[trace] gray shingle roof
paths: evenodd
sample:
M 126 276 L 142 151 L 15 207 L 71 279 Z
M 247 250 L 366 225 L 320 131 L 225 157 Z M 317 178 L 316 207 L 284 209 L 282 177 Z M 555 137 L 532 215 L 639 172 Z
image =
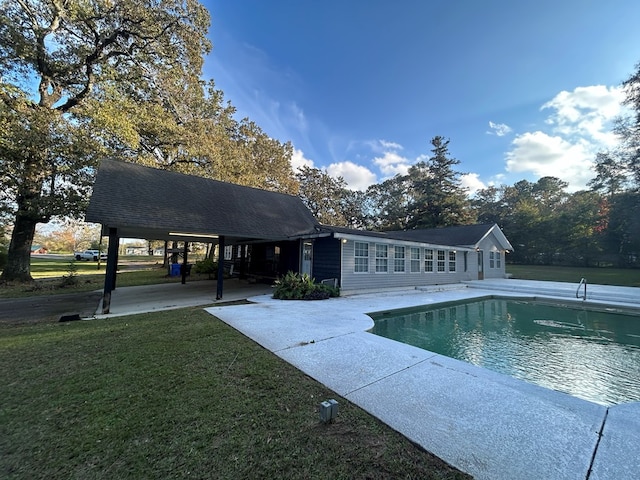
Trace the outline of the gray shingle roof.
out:
M 284 239 L 314 232 L 317 221 L 298 197 L 234 184 L 111 160 L 102 160 L 86 214 L 86 221 L 100 223 L 106 228 L 118 228 L 120 237 L 128 237 L 154 239 L 169 239 L 169 232 L 178 232 L 225 236 L 249 239 Z
M 433 243 L 438 245 L 471 246 L 476 245 L 493 228 L 495 224 L 477 224 L 471 225 L 454 226 L 419 230 L 394 231 L 389 233 L 397 236 L 402 239 L 429 243 Z
M 476 224 L 472 225 L 455 226 L 427 229 L 403 230 L 379 232 L 358 230 L 341 227 L 322 226 L 322 229 L 331 232 L 368 237 L 392 240 L 401 240 L 436 245 L 473 248 L 487 235 L 493 231 L 505 249 L 513 250 L 511 245 L 496 224 Z

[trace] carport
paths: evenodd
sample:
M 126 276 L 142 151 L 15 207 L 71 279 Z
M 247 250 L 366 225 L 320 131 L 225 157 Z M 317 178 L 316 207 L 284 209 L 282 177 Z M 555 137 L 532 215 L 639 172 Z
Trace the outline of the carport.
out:
M 109 242 L 102 308 L 103 315 L 109 313 L 112 292 L 116 287 L 116 274 L 118 259 L 119 238 L 136 238 L 184 242 L 184 263 L 187 259 L 187 246 L 190 241 L 218 244 L 218 273 L 216 298 L 221 299 L 223 295 L 224 250 L 226 245 L 243 245 L 262 242 L 293 242 L 317 232 L 317 221 L 298 197 L 129 163 L 106 159 L 101 162 L 85 217 L 86 221 L 102 224 L 102 235 L 108 236 Z

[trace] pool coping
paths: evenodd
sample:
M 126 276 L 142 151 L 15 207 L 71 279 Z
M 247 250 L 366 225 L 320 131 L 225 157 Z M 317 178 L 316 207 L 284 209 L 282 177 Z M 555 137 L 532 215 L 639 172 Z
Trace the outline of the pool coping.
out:
M 522 291 L 515 292 L 476 288 L 469 288 L 365 294 L 314 302 L 273 300 L 268 294 L 251 298 L 252 304 L 205 309 L 263 346 L 444 460 L 479 479 L 514 479 L 547 478 L 578 479 L 633 478 L 640 469 L 637 438 L 640 434 L 640 402 L 606 407 L 541 387 L 456 360 L 368 333 L 374 322 L 366 313 L 496 295 L 505 296 L 554 298 L 547 295 L 523 295 Z

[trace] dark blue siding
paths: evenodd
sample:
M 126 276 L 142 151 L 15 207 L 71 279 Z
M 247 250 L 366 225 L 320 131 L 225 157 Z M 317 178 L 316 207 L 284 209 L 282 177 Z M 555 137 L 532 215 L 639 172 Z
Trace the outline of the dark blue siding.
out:
M 340 240 L 327 237 L 325 238 L 319 238 L 314 241 L 312 274 L 317 282 L 325 279 L 334 278 L 340 279 L 341 245 Z

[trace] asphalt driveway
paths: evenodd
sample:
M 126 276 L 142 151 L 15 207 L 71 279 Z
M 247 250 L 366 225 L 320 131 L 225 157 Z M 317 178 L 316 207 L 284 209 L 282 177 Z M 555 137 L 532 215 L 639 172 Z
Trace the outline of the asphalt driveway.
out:
M 14 298 L 0 299 L 0 325 L 12 325 L 47 322 L 57 322 L 63 314 L 79 314 L 80 318 L 90 317 L 94 315 L 102 297 L 102 290 L 97 291 L 41 296 L 36 296 L 24 298 Z

